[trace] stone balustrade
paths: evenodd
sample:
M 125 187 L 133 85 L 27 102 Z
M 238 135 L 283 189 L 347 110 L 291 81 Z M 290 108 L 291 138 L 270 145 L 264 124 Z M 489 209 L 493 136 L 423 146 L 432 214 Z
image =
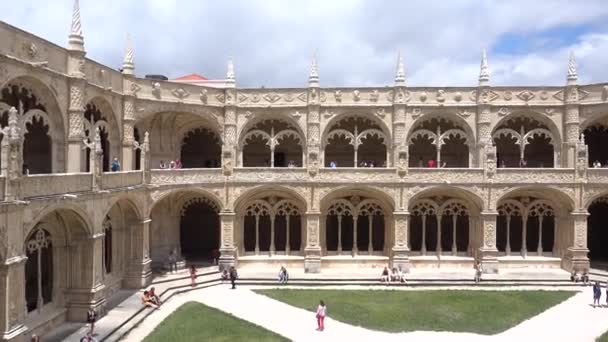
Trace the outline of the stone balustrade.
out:
M 92 173 L 67 173 L 65 174 L 48 174 L 30 175 L 21 179 L 21 198 L 39 197 L 66 194 L 87 192 L 92 190 Z
M 102 177 L 102 189 L 106 189 L 123 188 L 133 186 L 137 186 L 142 184 L 142 171 L 137 170 L 133 171 L 124 171 L 118 172 L 104 173 Z

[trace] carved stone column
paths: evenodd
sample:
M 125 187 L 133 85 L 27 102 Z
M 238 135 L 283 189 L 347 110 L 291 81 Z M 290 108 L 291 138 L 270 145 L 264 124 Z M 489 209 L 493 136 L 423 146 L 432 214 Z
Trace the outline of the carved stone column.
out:
M 236 216 L 235 212 L 222 212 L 219 214 L 221 225 L 221 242 L 219 263 L 219 269 L 222 270 L 230 267 L 231 266 L 236 266 L 237 262 L 237 249 L 234 243 L 234 228 Z
M 1 152 L 2 174 L 6 179 L 4 192 L 5 200 L 17 200 L 20 196 L 20 178 L 22 175 L 23 155 L 22 151 L 23 141 L 23 136 L 20 127 L 17 111 L 13 106 L 9 111 L 8 126 L 4 127 L 1 132 L 4 137 L 1 144 Z
M 491 107 L 489 103 L 489 98 L 491 93 L 490 87 L 486 86 L 478 88 L 477 110 L 477 127 L 476 125 L 478 139 L 477 140 L 477 159 L 478 167 L 483 167 L 485 162 L 485 147 L 488 145 L 492 145 L 491 128 Z
M 323 160 L 321 160 L 320 141 L 320 113 L 319 115 L 320 108 L 317 96 L 318 88 L 313 87 L 309 89 L 307 123 L 307 131 L 308 135 L 307 140 L 307 148 L 308 152 L 307 156 L 307 160 L 303 161 L 307 167 L 310 175 L 314 177 L 318 172 L 320 167 L 322 167 Z
M 134 136 L 134 125 L 135 121 L 131 119 L 126 119 L 128 103 L 129 103 L 133 106 L 132 101 L 125 100 L 125 117 L 123 123 L 123 135 L 122 158 L 122 171 L 129 171 L 134 169 L 134 156 L 135 152 L 133 148 Z M 142 167 L 143 170 L 143 164 Z
M 319 234 L 321 212 L 317 211 L 310 211 L 306 213 L 306 241 L 304 267 L 306 273 L 320 273 L 321 269 L 321 258 L 320 233 Z
M 84 321 L 89 308 L 93 308 L 101 315 L 105 314 L 105 307 L 106 303 L 105 294 L 105 286 L 103 283 L 103 274 L 104 270 L 103 263 L 103 242 L 105 237 L 105 233 L 99 233 L 77 242 L 78 246 L 73 250 L 77 251 L 75 255 L 69 255 L 69 258 L 79 258 L 82 268 L 79 275 L 75 275 L 72 285 L 66 292 L 68 320 L 75 321 Z
M 82 172 L 84 163 L 82 148 L 82 140 L 84 136 L 84 122 L 85 100 L 85 91 L 86 81 L 84 78 L 84 74 L 80 75 L 71 75 L 69 89 L 69 96 L 70 98 L 68 112 L 68 120 L 69 124 L 68 137 L 68 148 L 67 171 L 71 173 Z
M 566 254 L 563 260 L 563 268 L 569 271 L 573 270 L 581 271 L 588 270 L 590 266 L 588 255 L 587 240 L 588 229 L 587 224 L 587 220 L 589 213 L 585 210 L 578 211 L 574 211 L 570 214 L 572 221 L 571 228 L 568 230 L 570 235 L 568 240 L 571 246 L 567 248 Z
M 564 109 L 565 113 L 563 122 L 565 135 L 564 144 L 562 148 L 562 152 L 566 157 L 561 159 L 565 161 L 566 167 L 571 168 L 575 167 L 576 161 L 575 151 L 577 143 L 579 139 L 579 118 L 580 114 L 579 105 L 580 97 L 577 82 L 578 77 L 576 67 L 576 61 L 574 55 L 571 53 L 569 57 L 567 78 L 567 82 L 563 92 L 564 103 L 565 105 Z
M 222 167 L 225 175 L 231 175 L 236 164 L 237 127 L 237 112 L 236 103 L 237 91 L 233 82 L 225 91 L 224 118 L 224 136 L 222 150 Z
M 152 274 L 151 267 L 151 260 L 149 256 L 149 243 L 150 219 L 146 217 L 143 221 L 133 224 L 131 228 L 131 252 L 127 272 L 124 281 L 125 286 L 131 288 L 139 288 L 147 286 L 150 283 Z
M 392 248 L 392 258 L 391 262 L 393 267 L 401 267 L 403 272 L 409 272 L 410 265 L 409 256 L 409 252 L 410 250 L 408 241 L 409 239 L 409 212 L 405 211 L 397 211 L 393 213 L 394 223 L 394 245 Z
M 10 340 L 19 341 L 19 335 L 26 331 L 27 327 L 23 324 L 25 317 L 26 308 L 25 297 L 25 261 L 28 259 L 24 256 L 19 256 L 8 259 L 5 263 L 0 265 L 0 340 Z
M 480 249 L 480 254 L 483 271 L 485 273 L 498 273 L 498 259 L 497 261 L 498 251 L 496 245 L 496 224 L 497 212 L 483 211 L 480 216 L 479 220 L 482 230 L 483 241 L 482 246 Z

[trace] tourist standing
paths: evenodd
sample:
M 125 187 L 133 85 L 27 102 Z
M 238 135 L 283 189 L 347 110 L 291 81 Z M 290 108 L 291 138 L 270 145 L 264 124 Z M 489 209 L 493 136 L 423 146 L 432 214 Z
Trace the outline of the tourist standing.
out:
M 482 267 L 480 262 L 478 261 L 477 260 L 474 266 L 475 270 L 475 275 L 474 280 L 476 284 L 480 282 L 481 281 L 482 271 Z
M 115 157 L 112 162 L 111 165 L 111 170 L 112 172 L 116 172 L 120 171 L 120 163 L 118 159 L 118 158 Z
M 196 284 L 196 279 L 197 275 L 196 273 L 196 269 L 194 265 L 191 265 L 190 268 L 190 272 L 191 284 L 193 288 Z
M 177 271 L 177 259 L 175 251 L 175 249 L 172 249 L 169 254 L 168 259 L 169 269 L 170 273 L 172 273 L 174 269 L 176 273 Z
M 437 165 L 435 160 L 434 159 L 430 159 L 428 162 L 428 168 L 436 168 Z
M 601 291 L 601 287 L 598 281 L 597 280 L 593 286 L 593 306 L 595 309 L 596 305 L 600 305 Z
M 238 277 L 238 275 L 235 267 L 231 265 L 229 275 L 232 287 L 230 288 L 232 289 L 236 289 L 235 282 Z
M 324 320 L 327 311 L 326 306 L 323 300 L 320 300 L 320 302 L 316 312 L 317 323 L 318 325 L 317 331 L 323 331 L 324 329 Z

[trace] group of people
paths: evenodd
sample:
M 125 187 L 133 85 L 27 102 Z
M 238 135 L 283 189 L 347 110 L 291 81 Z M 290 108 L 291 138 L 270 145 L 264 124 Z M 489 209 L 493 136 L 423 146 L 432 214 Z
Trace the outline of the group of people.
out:
M 381 281 L 382 283 L 386 283 L 387 285 L 392 282 L 402 283 L 406 283 L 401 267 L 393 267 L 391 271 L 390 272 L 388 267 L 385 267 L 382 273 L 381 277 Z
M 164 160 L 161 160 L 159 164 L 159 168 L 162 169 L 180 169 L 182 168 L 182 164 L 180 160 L 178 159 L 174 160 L 171 160 L 167 165 Z
M 580 273 L 575 270 L 573 270 L 571 274 L 570 280 L 573 282 L 581 282 L 585 284 L 588 284 L 589 282 L 589 277 L 588 272 L 589 271 L 585 270 L 581 273 Z
M 236 289 L 236 281 L 238 278 L 238 274 L 236 269 L 233 265 L 228 269 L 224 268 L 221 275 L 221 281 L 228 281 L 228 279 L 231 283 L 231 289 Z
M 603 166 L 602 164 L 599 160 L 595 160 L 592 165 L 594 169 L 595 168 L 600 168 L 604 167 L 604 168 L 608 167 L 608 160 Z
M 143 295 L 142 296 L 142 304 L 146 307 L 150 307 L 156 309 L 160 308 L 160 307 L 162 303 L 159 297 L 155 292 L 155 288 L 151 286 L 150 290 L 144 291 Z

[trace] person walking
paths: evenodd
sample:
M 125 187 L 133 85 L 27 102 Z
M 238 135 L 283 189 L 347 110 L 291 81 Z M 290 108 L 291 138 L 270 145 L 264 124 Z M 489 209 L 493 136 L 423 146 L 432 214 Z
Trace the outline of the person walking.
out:
M 230 288 L 232 289 L 236 289 L 235 282 L 237 278 L 238 280 L 238 275 L 235 267 L 231 265 L 229 275 L 232 287 Z
M 191 285 L 192 287 L 196 286 L 196 279 L 197 275 L 196 273 L 196 269 L 194 265 L 191 265 L 190 270 Z
M 326 306 L 323 300 L 320 300 L 316 313 L 317 322 L 318 326 L 317 331 L 323 331 L 324 329 L 324 319 L 326 315 L 327 311 Z
M 596 305 L 600 305 L 601 291 L 601 287 L 598 281 L 597 280 L 593 286 L 593 306 L 595 309 Z
M 97 313 L 96 312 L 93 308 L 89 308 L 88 312 L 87 313 L 87 323 L 91 324 L 90 325 L 90 329 L 89 331 L 91 335 L 94 335 L 94 328 L 97 317 Z

